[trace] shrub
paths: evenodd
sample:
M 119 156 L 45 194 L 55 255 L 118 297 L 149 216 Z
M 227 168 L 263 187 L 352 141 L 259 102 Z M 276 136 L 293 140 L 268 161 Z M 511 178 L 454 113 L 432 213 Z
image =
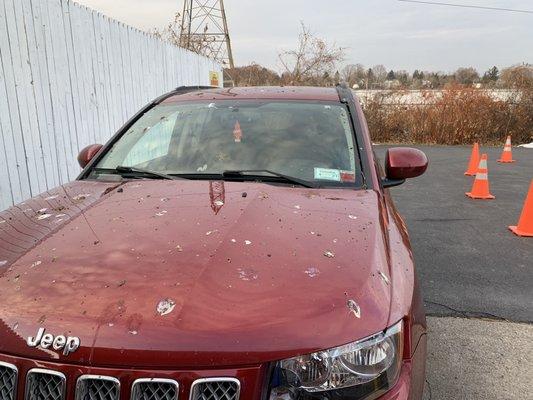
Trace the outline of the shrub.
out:
M 442 92 L 428 91 L 419 93 L 422 100 L 415 104 L 398 104 L 395 100 L 402 96 L 402 92 L 379 92 L 368 99 L 364 106 L 373 142 L 438 144 L 451 145 L 470 144 L 475 141 L 485 144 L 500 144 L 507 135 L 512 135 L 515 143 L 531 142 L 533 134 L 533 90 L 526 88 L 517 89 L 507 99 L 497 100 L 485 91 L 456 85 L 446 88 Z

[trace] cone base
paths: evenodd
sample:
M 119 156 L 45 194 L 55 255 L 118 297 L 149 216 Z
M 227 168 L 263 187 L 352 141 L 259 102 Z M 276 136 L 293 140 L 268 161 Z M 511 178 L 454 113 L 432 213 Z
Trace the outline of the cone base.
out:
M 477 173 L 477 171 L 472 173 L 473 172 L 468 172 L 468 171 L 463 174 L 466 176 L 475 176 Z
M 489 200 L 495 199 L 495 196 L 491 195 L 484 196 L 474 195 L 470 192 L 466 192 L 468 193 L 465 193 L 467 197 L 474 199 Z
M 499 163 L 513 163 L 517 161 L 515 160 L 504 160 L 500 159 L 496 161 Z
M 533 232 L 529 232 L 531 233 L 521 231 L 517 226 L 509 226 L 509 228 L 515 235 L 523 237 L 533 237 Z

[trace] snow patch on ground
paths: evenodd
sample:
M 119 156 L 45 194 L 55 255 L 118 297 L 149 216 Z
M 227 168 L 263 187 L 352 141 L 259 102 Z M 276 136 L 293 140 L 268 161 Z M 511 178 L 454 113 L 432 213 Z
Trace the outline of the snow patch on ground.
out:
M 529 148 L 533 148 L 533 141 L 532 143 L 519 145 L 518 147 Z

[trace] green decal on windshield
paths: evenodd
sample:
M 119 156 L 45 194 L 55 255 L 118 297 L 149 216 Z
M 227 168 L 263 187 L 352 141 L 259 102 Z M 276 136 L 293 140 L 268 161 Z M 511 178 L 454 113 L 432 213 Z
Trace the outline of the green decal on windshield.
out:
M 325 180 L 341 182 L 341 175 L 340 170 L 336 169 L 319 168 L 315 167 L 314 170 L 314 178 L 317 180 Z

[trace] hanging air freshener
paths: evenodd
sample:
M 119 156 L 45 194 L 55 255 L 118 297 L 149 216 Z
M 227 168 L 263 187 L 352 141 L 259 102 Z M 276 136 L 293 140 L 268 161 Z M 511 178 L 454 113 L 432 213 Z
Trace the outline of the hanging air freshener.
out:
M 233 133 L 234 139 L 236 143 L 240 143 L 242 139 L 242 130 L 239 121 L 236 121 Z

